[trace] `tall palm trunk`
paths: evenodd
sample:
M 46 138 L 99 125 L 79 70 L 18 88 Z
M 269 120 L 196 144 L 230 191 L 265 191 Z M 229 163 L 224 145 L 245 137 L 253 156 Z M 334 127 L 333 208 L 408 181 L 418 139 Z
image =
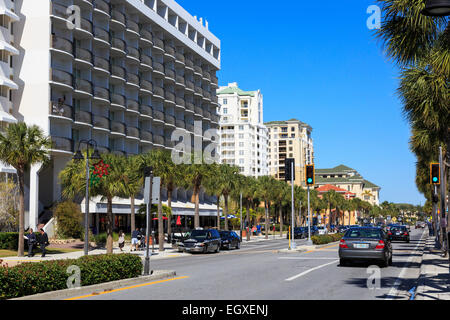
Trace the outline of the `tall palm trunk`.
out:
M 170 216 L 168 213 L 167 220 L 167 228 L 168 238 L 171 239 L 172 233 L 172 225 L 171 227 L 172 221 L 172 217 L 171 213 Z M 171 187 L 168 191 L 168 206 L 170 209 L 171 212 L 172 206 L 171 204 L 173 195 L 173 190 Z M 171 243 L 171 241 L 168 242 Z
M 160 252 L 164 251 L 164 242 L 165 238 L 164 231 L 164 222 L 163 218 L 162 205 L 161 194 L 162 186 L 160 186 L 160 190 L 158 206 L 158 240 L 159 250 Z
M 265 239 L 268 239 L 269 220 L 269 205 L 266 200 L 265 203 Z
M 193 194 L 195 206 L 194 221 L 194 228 L 198 228 L 200 227 L 199 218 L 199 186 L 195 185 Z
M 228 228 L 228 195 L 226 194 L 224 194 L 224 205 L 225 213 L 224 211 L 225 219 L 225 229 L 226 231 L 230 230 Z
M 216 200 L 217 210 L 217 230 L 220 230 L 221 226 L 220 225 L 220 196 L 221 195 L 217 196 L 217 202 Z
M 251 230 L 249 220 L 250 213 L 248 212 L 250 212 L 250 208 L 249 201 L 247 201 L 246 204 L 246 216 L 247 228 L 248 226 L 247 231 L 247 241 L 250 241 Z
M 19 229 L 18 250 L 18 256 L 20 257 L 24 256 L 24 202 L 24 191 L 25 187 L 24 178 L 24 174 L 23 170 L 18 170 L 19 193 Z
M 107 254 L 109 254 L 113 253 L 113 221 L 112 202 L 112 196 L 108 196 L 107 199 L 107 229 Z
M 136 230 L 135 221 L 135 196 L 133 195 L 131 195 L 130 199 L 131 217 L 130 216 L 131 222 L 131 232 L 133 232 L 133 230 Z
M 329 208 L 328 221 L 327 226 L 328 230 L 330 230 L 331 226 L 332 213 L 331 211 L 332 207 L 330 202 L 329 204 Z
M 283 215 L 281 203 L 280 204 L 279 209 L 280 225 L 280 237 L 283 237 Z

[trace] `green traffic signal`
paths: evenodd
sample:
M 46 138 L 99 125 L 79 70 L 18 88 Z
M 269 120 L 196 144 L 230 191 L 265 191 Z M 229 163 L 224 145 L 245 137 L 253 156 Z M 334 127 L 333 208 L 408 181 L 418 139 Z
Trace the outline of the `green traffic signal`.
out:
M 439 163 L 431 163 L 430 166 L 430 183 L 435 185 L 440 184 L 440 167 Z

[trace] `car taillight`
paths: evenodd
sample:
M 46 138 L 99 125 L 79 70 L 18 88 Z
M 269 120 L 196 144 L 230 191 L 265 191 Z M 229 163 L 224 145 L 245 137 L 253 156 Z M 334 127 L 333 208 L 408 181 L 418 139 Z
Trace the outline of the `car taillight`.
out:
M 386 246 L 385 245 L 383 240 L 379 240 L 378 244 L 375 249 L 382 249 Z
M 406 232 L 403 234 L 406 236 L 409 234 Z
M 392 235 L 392 232 L 388 232 L 388 235 Z
M 344 239 L 341 239 L 340 241 L 340 245 L 339 243 L 340 248 L 348 248 L 348 247 Z

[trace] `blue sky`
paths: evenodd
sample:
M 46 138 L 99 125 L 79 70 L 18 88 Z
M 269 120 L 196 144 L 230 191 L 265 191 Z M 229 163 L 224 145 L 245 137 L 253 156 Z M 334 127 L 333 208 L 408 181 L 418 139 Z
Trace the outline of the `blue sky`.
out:
M 248 0 L 213 1 L 209 0 L 177 0 L 190 14 L 208 19 L 210 31 L 221 40 L 221 57 L 222 69 L 218 72 L 219 86 L 236 81 L 242 90 L 261 90 L 264 97 L 264 121 L 282 120 L 296 118 L 312 126 L 315 152 L 315 164 L 317 168 L 328 168 L 343 164 L 358 170 L 365 178 L 381 187 L 380 201 L 403 202 L 423 205 L 425 201 L 415 186 L 415 157 L 408 148 L 410 129 L 401 112 L 401 104 L 395 93 L 398 83 L 398 70 L 384 55 L 381 46 L 367 27 L 366 22 L 369 17 L 365 10 L 376 1 L 322 1 L 319 8 L 316 1 L 291 1 L 275 2 Z

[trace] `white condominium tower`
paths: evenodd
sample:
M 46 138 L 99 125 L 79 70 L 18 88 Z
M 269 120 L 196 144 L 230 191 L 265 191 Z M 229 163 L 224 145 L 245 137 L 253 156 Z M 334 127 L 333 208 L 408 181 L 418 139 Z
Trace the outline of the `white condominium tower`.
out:
M 236 83 L 231 83 L 226 86 L 221 86 L 217 91 L 220 108 L 220 155 L 222 163 L 239 166 L 241 174 L 255 177 L 268 175 L 267 149 L 268 143 L 267 129 L 263 122 L 263 96 L 259 90 L 255 91 L 244 91 L 240 89 Z
M 199 21 L 173 0 L 15 0 L 16 6 L 20 8 L 20 16 L 26 17 L 18 23 L 15 31 L 21 35 L 20 81 L 21 85 L 16 99 L 21 105 L 13 113 L 26 123 L 39 125 L 53 141 L 51 163 L 45 166 L 36 165 L 30 170 L 30 214 L 32 222 L 37 220 L 37 213 L 61 199 L 61 187 L 57 176 L 78 148 L 80 140 L 96 140 L 99 151 L 127 155 L 138 154 L 156 148 L 173 149 L 175 142 L 171 140 L 172 131 L 178 129 L 189 133 L 194 141 L 194 124 L 201 124 L 202 130 L 195 132 L 196 137 L 202 136 L 206 129 L 219 127 L 218 106 L 216 92 L 218 81 L 216 73 L 220 68 L 220 40 L 209 31 L 207 22 Z M 181 190 L 177 193 L 180 198 L 189 199 L 189 194 Z M 211 143 L 211 139 L 204 139 L 204 145 Z
M 286 171 L 285 162 L 285 158 L 295 158 L 295 185 L 300 185 L 305 187 L 305 164 L 313 164 L 314 160 L 314 154 L 313 141 L 311 137 L 312 129 L 309 125 L 296 119 L 292 119 L 285 121 L 274 121 L 265 123 L 269 131 L 269 166 L 271 175 L 280 180 L 284 180 Z
M 18 120 L 12 115 L 13 111 L 13 105 L 12 100 L 14 91 L 18 90 L 17 79 L 14 75 L 14 66 L 17 60 L 16 59 L 19 54 L 18 46 L 15 41 L 14 29 L 13 25 L 20 20 L 19 16 L 15 13 L 15 2 L 12 0 L 0 0 L 0 86 L 0 131 L 4 131 L 9 123 L 14 123 Z M 0 162 L 0 177 L 1 181 L 9 175 L 11 174 L 15 174 L 15 169 Z

